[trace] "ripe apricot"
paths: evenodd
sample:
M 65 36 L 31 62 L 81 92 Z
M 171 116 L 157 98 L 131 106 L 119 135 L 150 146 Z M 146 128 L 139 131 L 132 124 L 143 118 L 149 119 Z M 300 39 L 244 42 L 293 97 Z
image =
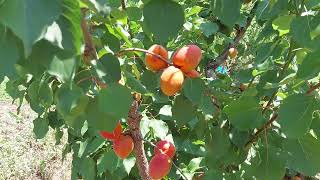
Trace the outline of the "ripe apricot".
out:
M 196 78 L 200 77 L 200 73 L 198 71 L 194 70 L 191 71 L 184 74 L 186 75 L 186 76 L 190 78 Z
M 130 136 L 126 135 L 120 135 L 120 137 L 114 141 L 113 145 L 113 149 L 115 153 L 119 158 L 124 159 L 129 156 L 132 151 L 134 147 L 134 143 L 132 138 Z
M 175 155 L 176 150 L 174 145 L 169 141 L 165 140 L 162 140 L 157 143 L 155 148 L 154 149 L 154 153 L 155 155 L 161 153 L 165 154 L 171 158 Z
M 163 69 L 169 66 L 168 65 L 168 64 L 162 60 L 155 56 L 151 54 L 147 53 L 145 58 L 146 62 L 146 66 L 151 70 L 154 71 L 158 71 Z M 148 50 L 148 51 L 161 56 L 162 57 L 167 60 L 168 58 L 168 53 L 166 49 L 160 45 L 156 44 L 153 44 Z
M 200 48 L 196 45 L 187 45 L 189 46 L 185 46 L 177 50 L 174 54 L 172 58 L 173 64 L 177 67 L 179 67 L 182 71 L 186 73 L 191 71 L 195 69 L 198 65 L 199 64 L 202 57 L 202 53 Z
M 170 66 L 164 70 L 160 78 L 160 87 L 163 93 L 169 96 L 175 95 L 182 87 L 183 81 L 184 81 L 184 77 L 183 72 L 179 69 L 173 66 Z
M 232 59 L 236 58 L 238 53 L 237 49 L 235 48 L 230 48 L 229 51 L 229 57 Z
M 104 131 L 100 131 L 100 135 L 106 139 L 114 141 L 114 140 L 119 139 L 120 136 L 122 132 L 122 127 L 120 122 L 119 121 L 117 125 L 113 131 L 113 132 Z
M 170 172 L 172 164 L 172 160 L 166 155 L 161 153 L 156 155 L 151 159 L 149 166 L 149 173 L 151 178 L 154 179 L 160 179 L 164 177 Z

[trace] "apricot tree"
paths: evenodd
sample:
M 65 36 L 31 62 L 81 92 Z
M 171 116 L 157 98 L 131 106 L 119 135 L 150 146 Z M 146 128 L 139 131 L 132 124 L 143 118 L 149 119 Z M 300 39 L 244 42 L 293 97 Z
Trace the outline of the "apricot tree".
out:
M 320 4 L 318 0 L 110 0 L 0 0 L 0 81 L 6 78 L 6 89 L 15 102 L 19 104 L 18 113 L 22 104 L 27 103 L 39 116 L 33 121 L 35 138 L 44 138 L 49 129 L 54 129 L 57 145 L 63 136 L 68 136 L 62 155 L 72 153 L 72 179 L 165 179 L 205 179 L 279 179 L 293 177 L 313 176 L 320 172 L 320 91 Z

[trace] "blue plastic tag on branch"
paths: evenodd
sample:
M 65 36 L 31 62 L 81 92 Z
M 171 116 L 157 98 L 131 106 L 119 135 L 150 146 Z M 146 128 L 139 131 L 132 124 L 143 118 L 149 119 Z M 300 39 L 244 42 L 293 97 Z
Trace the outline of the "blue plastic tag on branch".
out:
M 218 66 L 216 69 L 216 73 L 217 72 L 221 74 L 227 74 L 227 68 L 224 66 L 220 66 L 222 65 Z

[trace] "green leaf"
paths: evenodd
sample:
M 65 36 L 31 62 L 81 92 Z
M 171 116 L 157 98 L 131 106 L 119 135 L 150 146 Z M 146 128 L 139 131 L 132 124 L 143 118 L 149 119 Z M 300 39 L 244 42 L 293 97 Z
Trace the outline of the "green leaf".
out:
M 84 179 L 89 180 L 95 180 L 96 178 L 96 162 L 91 158 L 86 158 L 82 160 L 81 165 L 81 174 L 82 174 Z
M 214 158 L 212 159 L 217 159 L 225 155 L 231 147 L 231 144 L 228 136 L 227 133 L 225 133 L 223 129 L 217 128 L 213 131 L 212 138 L 208 144 L 206 149 L 208 150 L 208 156 Z
M 199 78 L 194 78 L 196 79 L 191 78 L 187 78 L 184 83 L 183 87 L 183 91 L 186 97 L 195 105 L 200 103 L 201 101 L 202 96 L 204 92 L 205 86 L 204 81 Z
M 288 152 L 287 162 L 287 166 L 290 168 L 302 173 L 305 175 L 309 176 L 313 176 L 319 172 L 320 170 L 320 158 L 319 154 L 320 144 L 319 140 L 315 138 L 310 134 L 306 134 L 305 136 L 297 140 L 289 140 L 284 142 L 284 150 Z
M 103 36 L 102 35 L 102 39 L 101 39 L 103 44 L 107 46 L 114 52 L 116 52 L 120 50 L 120 43 L 119 39 L 108 31 L 107 30 Z
M 184 13 L 182 7 L 177 3 L 171 0 L 151 0 L 144 6 L 143 11 L 144 21 L 149 29 L 160 41 L 164 42 L 168 41 L 169 38 L 173 38 L 177 35 L 179 30 L 183 27 L 184 19 Z
M 204 93 L 203 92 L 201 99 L 199 106 L 199 107 L 203 112 L 203 113 L 212 115 L 216 110 L 216 108 L 213 103 L 212 101 L 212 97 L 210 96 L 208 96 Z
M 44 119 L 39 117 L 37 118 L 33 121 L 34 128 L 33 126 L 33 131 L 37 139 L 41 139 L 44 138 L 47 133 L 49 129 L 49 124 L 48 119 Z
M 172 108 L 172 118 L 177 121 L 178 126 L 182 126 L 185 125 L 194 118 L 195 110 L 191 102 L 182 96 L 181 95 L 177 97 L 176 98 L 174 104 Z
M 55 98 L 56 107 L 59 113 L 65 120 L 68 125 L 73 126 L 78 124 L 80 123 L 76 119 L 81 115 L 82 115 L 87 105 L 89 100 L 87 96 L 83 93 L 82 89 L 74 85 L 70 88 L 68 85 L 64 84 L 58 89 L 56 93 Z
M 259 179 L 282 179 L 284 176 L 286 172 L 285 165 L 285 159 L 282 153 L 278 150 L 271 146 L 267 146 L 269 147 L 263 147 L 259 149 L 259 156 L 255 157 L 258 158 L 260 163 L 255 165 L 251 165 L 248 171 L 248 173 L 252 174 L 254 176 Z
M 139 93 L 144 94 L 148 93 L 148 92 L 145 86 L 137 79 L 130 73 L 128 71 L 124 71 L 124 72 L 126 79 L 126 84 L 133 90 Z
M 117 84 L 111 84 L 105 89 L 101 90 L 98 96 L 99 110 L 109 115 L 112 120 L 118 120 L 122 118 L 126 118 L 128 115 L 129 110 L 131 106 L 132 101 L 132 97 L 130 92 L 129 89 L 123 86 L 116 83 Z
M 142 134 L 144 137 L 151 129 L 153 132 L 154 136 L 160 138 L 160 139 L 164 139 L 167 135 L 169 131 L 168 125 L 164 121 L 155 119 L 149 119 L 146 117 L 144 117 L 141 121 L 141 125 L 140 123 Z
M 208 22 L 204 22 L 206 23 L 202 23 L 200 26 L 200 29 L 204 34 L 207 38 L 208 37 L 216 33 L 219 29 L 218 25 L 216 23 Z
M 319 51 L 313 52 L 308 54 L 304 59 L 302 63 L 299 67 L 297 74 L 297 77 L 300 78 L 305 79 L 309 79 L 313 78 L 313 77 L 318 75 L 320 71 L 320 49 Z
M 2 76 L 7 76 L 11 77 L 16 74 L 15 69 L 15 64 L 17 63 L 19 59 L 19 55 L 18 42 L 16 37 L 12 34 L 10 30 L 6 29 L 5 28 L 5 27 L 0 24 L 0 65 L 1 63 L 0 70 L 0 80 Z M 3 29 L 3 34 L 2 32 Z
M 57 21 L 57 23 L 59 27 L 58 28 L 60 28 L 61 34 L 59 33 L 58 29 L 54 29 L 57 27 L 53 27 L 53 30 L 49 28 L 46 35 L 46 39 L 50 40 L 52 42 L 57 41 L 55 40 L 61 39 L 61 41 L 55 43 L 60 43 L 64 50 L 66 50 L 78 55 L 82 52 L 80 50 L 81 46 L 83 37 L 81 27 L 81 22 L 82 16 L 81 9 L 79 3 L 79 2 L 72 0 L 63 0 L 62 9 L 62 13 L 60 17 Z
M 96 74 L 99 78 L 103 79 L 106 83 L 117 82 L 121 79 L 121 75 L 120 64 L 119 60 L 114 55 L 110 54 L 106 54 L 102 56 L 100 60 L 96 61 L 91 61 L 92 64 Z
M 51 86 L 48 82 L 44 81 L 39 84 L 38 95 L 38 97 L 39 103 L 43 105 L 45 107 L 50 107 L 53 101 L 53 91 Z
M 49 66 L 48 73 L 52 75 L 57 77 L 61 82 L 71 82 L 74 77 L 74 73 L 77 66 L 77 63 L 78 59 L 74 57 L 70 57 L 69 55 L 63 55 L 59 56 L 54 56 Z
M 198 157 L 200 158 L 194 158 L 190 161 L 188 165 L 188 169 L 190 172 L 194 172 L 200 168 L 200 164 L 203 159 L 203 157 Z
M 142 81 L 143 85 L 145 85 L 148 90 L 152 92 L 158 87 L 159 87 L 159 78 L 156 73 L 152 72 L 148 70 L 145 71 L 144 71 L 141 77 L 141 83 Z
M 25 52 L 25 56 L 28 56 L 30 54 L 33 44 L 43 36 L 42 33 L 46 31 L 47 26 L 51 25 L 60 15 L 62 11 L 61 0 L 41 1 L 43 0 L 11 0 L 9 1 L 5 1 L 0 7 L 0 22 L 7 26 L 23 41 Z
M 129 176 L 131 170 L 134 166 L 136 162 L 136 161 L 135 157 L 130 157 L 123 160 L 123 165 L 125 169 L 125 170 Z
M 258 101 L 258 100 L 254 98 L 256 97 L 246 96 L 231 102 L 222 110 L 228 115 L 230 123 L 240 130 L 245 130 L 252 129 L 259 126 L 261 123 L 261 108 Z
M 97 173 L 100 174 L 101 174 L 107 170 L 108 170 L 112 173 L 118 168 L 120 167 L 120 163 L 121 163 L 119 158 L 117 157 L 113 151 L 106 151 L 97 161 Z
M 142 13 L 141 9 L 140 9 L 136 7 L 128 7 L 126 10 L 127 13 L 129 18 L 130 18 L 131 21 L 137 21 L 141 19 L 142 17 Z
M 221 20 L 223 24 L 227 25 L 229 27 L 233 27 L 234 25 L 238 20 L 240 16 L 240 11 L 241 5 L 240 0 L 211 0 L 211 7 L 213 11 L 214 15 L 215 15 Z
M 279 114 L 278 121 L 281 126 L 281 128 L 285 135 L 289 138 L 297 138 L 301 137 L 308 132 L 309 129 L 312 122 L 312 115 L 314 110 L 315 104 L 315 100 L 313 96 L 307 96 L 303 94 L 295 94 L 287 97 L 282 103 L 279 110 Z
M 102 112 L 99 108 L 99 106 L 97 98 L 90 100 L 89 104 L 87 105 L 86 114 L 86 119 L 88 120 L 89 126 L 93 127 L 98 130 L 103 130 L 111 132 L 115 128 L 117 124 L 119 119 L 112 118 L 111 116 L 106 113 Z
M 278 17 L 274 20 L 273 21 L 272 26 L 274 30 L 278 30 L 279 32 L 279 36 L 282 36 L 289 33 L 290 29 L 290 26 L 292 21 L 294 17 L 295 16 L 289 15 L 283 15 L 285 16 L 280 16 Z
M 292 21 L 290 31 L 292 34 L 293 39 L 300 44 L 300 45 L 305 47 L 309 45 L 311 41 L 310 30 L 310 29 L 306 27 L 309 27 L 309 17 L 307 16 L 301 17 L 301 16 L 296 18 Z

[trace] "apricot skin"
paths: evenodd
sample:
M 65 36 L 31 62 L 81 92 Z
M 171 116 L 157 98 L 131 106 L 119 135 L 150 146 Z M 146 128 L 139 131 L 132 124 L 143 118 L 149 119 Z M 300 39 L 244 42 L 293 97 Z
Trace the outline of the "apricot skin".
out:
M 162 154 L 161 153 L 156 155 L 151 159 L 149 166 L 149 173 L 151 178 L 154 179 L 160 179 L 164 177 L 169 173 L 171 169 L 172 163 L 172 162 L 168 155 Z
M 113 132 L 104 131 L 100 131 L 100 135 L 106 139 L 113 141 L 119 138 L 122 132 L 122 127 L 120 122 L 119 121 L 117 125 L 113 131 Z
M 126 135 L 120 135 L 120 137 L 116 140 L 114 141 L 113 145 L 113 149 L 115 153 L 119 158 L 124 159 L 128 157 L 132 151 L 134 147 L 134 143 L 132 138 L 130 136 Z
M 176 94 L 182 87 L 184 81 L 184 77 L 183 72 L 179 69 L 173 66 L 170 66 L 164 70 L 160 78 L 160 87 L 163 93 L 168 96 L 172 96 Z
M 196 78 L 200 77 L 200 73 L 198 71 L 194 70 L 191 71 L 184 74 L 186 75 L 186 76 L 190 78 Z
M 163 69 L 169 66 L 168 65 L 168 64 L 162 60 L 155 56 L 151 54 L 147 53 L 145 58 L 146 64 L 146 65 L 150 70 L 154 71 L 158 71 Z M 154 44 L 148 50 L 149 52 L 153 52 L 155 54 L 159 55 L 165 59 L 167 60 L 168 58 L 168 53 L 166 49 L 160 45 Z
M 238 53 L 237 49 L 235 48 L 230 48 L 229 51 L 229 57 L 232 59 L 236 58 Z
M 162 140 L 157 143 L 155 148 L 154 149 L 154 154 L 156 155 L 161 153 L 165 154 L 171 158 L 175 155 L 176 150 L 174 145 L 169 141 L 165 140 Z
M 173 64 L 177 67 L 181 69 L 182 71 L 186 73 L 191 71 L 195 69 L 199 64 L 202 57 L 202 53 L 200 48 L 198 46 L 194 45 L 187 45 L 177 50 L 172 57 Z

